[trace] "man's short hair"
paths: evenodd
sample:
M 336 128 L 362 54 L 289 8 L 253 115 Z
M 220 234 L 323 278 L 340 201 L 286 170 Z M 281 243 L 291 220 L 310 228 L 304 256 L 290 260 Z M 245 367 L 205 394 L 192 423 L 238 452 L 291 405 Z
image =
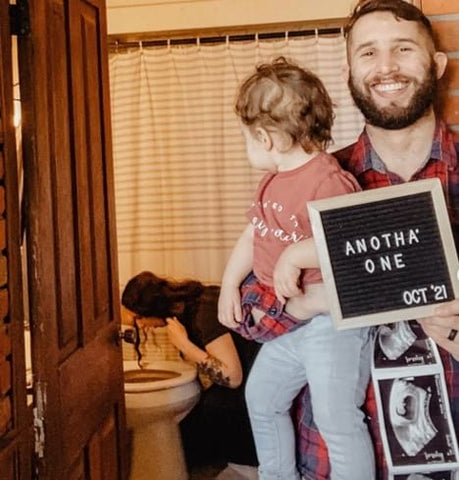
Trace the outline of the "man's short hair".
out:
M 376 12 L 391 12 L 396 19 L 401 19 L 418 23 L 432 41 L 435 46 L 437 44 L 433 29 L 429 20 L 419 8 L 403 0 L 361 0 L 356 6 L 348 19 L 344 28 L 344 34 L 347 39 L 358 19 L 368 14 Z

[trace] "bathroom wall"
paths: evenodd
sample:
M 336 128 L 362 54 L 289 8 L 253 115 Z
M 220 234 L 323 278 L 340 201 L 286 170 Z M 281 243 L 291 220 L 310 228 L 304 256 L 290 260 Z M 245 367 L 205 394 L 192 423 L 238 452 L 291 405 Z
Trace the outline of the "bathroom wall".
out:
M 446 80 L 447 89 L 444 101 L 443 113 L 447 123 L 454 130 L 459 132 L 459 0 L 422 0 L 422 7 L 424 12 L 428 15 L 432 22 L 435 30 L 438 36 L 441 49 L 448 54 L 448 64 L 445 81 Z
M 153 32 L 167 30 L 193 29 L 213 27 L 260 24 L 300 21 L 346 17 L 354 4 L 356 0 L 323 0 L 319 2 L 314 2 L 302 0 L 283 0 L 281 9 L 279 0 L 144 0 L 107 0 L 107 14 L 109 34 L 115 34 L 131 32 Z
M 166 327 L 141 327 L 139 330 L 140 344 L 139 349 L 141 356 L 141 361 L 143 366 L 147 367 L 149 362 L 150 363 L 163 360 L 174 361 L 180 360 L 180 353 L 176 347 L 169 341 Z M 133 345 L 123 341 L 122 348 L 124 361 L 138 361 L 138 355 Z M 123 326 L 123 330 L 134 327 Z

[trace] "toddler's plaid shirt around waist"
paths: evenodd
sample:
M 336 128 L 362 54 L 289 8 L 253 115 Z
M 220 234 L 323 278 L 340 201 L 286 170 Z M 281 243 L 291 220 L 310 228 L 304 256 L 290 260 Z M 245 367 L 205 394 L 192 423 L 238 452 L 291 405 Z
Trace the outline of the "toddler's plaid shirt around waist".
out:
M 245 280 L 241 286 L 242 310 L 243 318 L 241 324 L 234 330 L 246 339 L 253 340 L 263 343 L 289 332 L 309 323 L 309 320 L 300 320 L 290 315 L 284 310 L 284 306 L 276 297 L 273 287 L 262 284 L 252 272 Z M 251 314 L 253 307 L 265 313 L 259 322 L 255 323 Z

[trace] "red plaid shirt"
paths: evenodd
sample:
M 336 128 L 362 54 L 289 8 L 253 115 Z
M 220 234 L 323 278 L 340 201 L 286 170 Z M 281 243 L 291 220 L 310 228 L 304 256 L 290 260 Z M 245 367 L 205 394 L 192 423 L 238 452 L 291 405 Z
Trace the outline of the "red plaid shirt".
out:
M 459 214 L 459 143 L 441 121 L 437 123 L 430 157 L 424 166 L 411 180 L 417 180 L 436 177 L 442 181 L 455 238 L 458 246 Z M 298 397 L 296 414 L 298 429 L 298 463 L 300 471 L 305 480 L 329 480 L 330 469 L 326 445 L 320 436 L 313 421 L 308 388 L 306 387 L 302 395 Z M 335 153 L 342 166 L 354 175 L 364 190 L 403 183 L 402 179 L 387 171 L 383 163 L 371 146 L 368 136 L 364 130 L 355 144 Z M 450 354 L 439 348 L 444 368 L 455 429 L 459 432 L 459 362 L 455 361 Z M 373 389 L 371 383 L 368 389 L 365 407 L 369 420 L 370 430 L 374 440 L 377 465 L 378 479 L 387 480 L 387 472 L 378 425 L 376 405 Z
M 269 341 L 304 325 L 310 321 L 300 320 L 288 314 L 284 309 L 284 307 L 277 298 L 273 287 L 262 284 L 252 272 L 245 280 L 241 287 L 241 297 L 243 321 L 233 330 L 245 338 L 251 340 L 255 340 L 261 343 Z M 253 308 L 260 310 L 266 314 L 255 324 L 251 314 Z

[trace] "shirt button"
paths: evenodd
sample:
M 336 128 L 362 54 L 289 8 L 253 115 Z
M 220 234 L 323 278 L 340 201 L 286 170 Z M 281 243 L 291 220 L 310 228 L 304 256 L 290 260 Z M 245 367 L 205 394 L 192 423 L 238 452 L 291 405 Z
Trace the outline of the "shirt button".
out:
M 268 310 L 268 314 L 272 316 L 276 315 L 277 311 L 278 310 L 274 307 L 272 307 Z

